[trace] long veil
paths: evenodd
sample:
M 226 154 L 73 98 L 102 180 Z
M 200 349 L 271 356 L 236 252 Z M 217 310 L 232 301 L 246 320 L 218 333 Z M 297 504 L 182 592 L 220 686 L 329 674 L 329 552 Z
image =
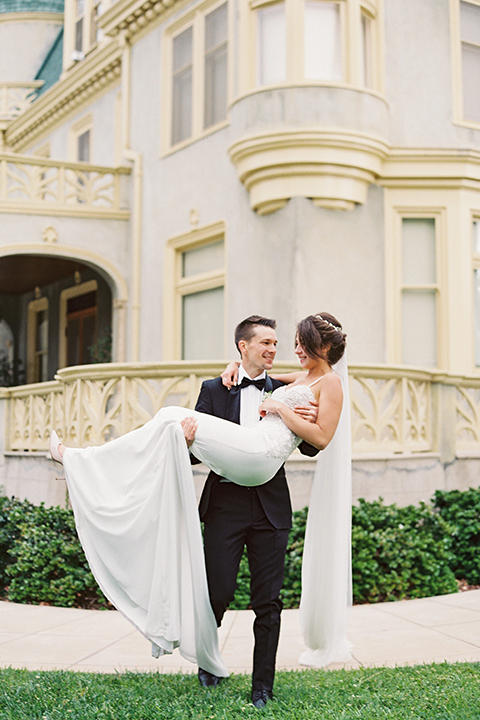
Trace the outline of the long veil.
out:
M 338 426 L 333 439 L 319 455 L 315 470 L 307 521 L 302 570 L 302 593 L 300 607 L 300 620 L 303 636 L 307 649 L 299 658 L 299 663 L 312 667 L 323 667 L 333 662 L 342 662 L 351 658 L 351 644 L 346 640 L 347 606 L 352 604 L 351 573 L 351 445 L 350 407 L 347 360 L 345 354 L 333 368 L 342 380 L 343 392 L 343 406 Z

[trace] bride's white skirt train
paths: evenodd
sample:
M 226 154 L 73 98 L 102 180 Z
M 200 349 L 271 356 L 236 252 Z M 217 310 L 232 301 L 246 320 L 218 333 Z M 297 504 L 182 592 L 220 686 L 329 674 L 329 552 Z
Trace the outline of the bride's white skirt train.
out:
M 178 422 L 157 416 L 140 429 L 102 446 L 79 450 L 69 447 L 64 454 L 64 467 L 80 540 L 95 578 L 107 598 L 151 643 L 154 656 L 171 653 L 177 646 L 183 657 L 221 678 L 229 675 L 218 648 L 216 622 L 209 601 L 200 524 L 189 455 L 182 430 Z

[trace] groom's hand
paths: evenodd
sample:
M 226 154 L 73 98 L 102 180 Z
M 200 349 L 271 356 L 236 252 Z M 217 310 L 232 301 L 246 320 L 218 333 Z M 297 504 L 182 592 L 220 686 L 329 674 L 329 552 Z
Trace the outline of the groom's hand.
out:
M 197 424 L 196 420 L 192 417 L 185 417 L 180 423 L 182 427 L 187 445 L 187 447 L 190 447 L 194 441 L 197 428 Z
M 317 419 L 319 405 L 317 401 L 310 401 L 309 406 L 305 406 L 301 405 L 295 406 L 294 411 L 299 416 L 303 419 L 311 423 L 316 423 Z

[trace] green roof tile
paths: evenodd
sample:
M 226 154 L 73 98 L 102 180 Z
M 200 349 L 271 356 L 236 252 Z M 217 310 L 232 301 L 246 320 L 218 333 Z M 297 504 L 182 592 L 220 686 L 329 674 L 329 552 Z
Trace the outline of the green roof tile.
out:
M 0 0 L 0 13 L 32 12 L 64 13 L 64 0 Z
M 63 55 L 63 28 L 62 28 L 56 38 L 42 65 L 37 73 L 35 80 L 44 80 L 44 85 L 37 91 L 37 97 L 40 95 L 53 85 L 59 78 L 62 71 Z

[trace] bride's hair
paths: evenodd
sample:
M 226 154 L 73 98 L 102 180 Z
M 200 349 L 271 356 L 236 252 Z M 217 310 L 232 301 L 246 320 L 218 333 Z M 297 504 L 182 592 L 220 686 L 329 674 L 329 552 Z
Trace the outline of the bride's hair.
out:
M 344 354 L 346 345 L 346 334 L 342 332 L 342 327 L 338 320 L 332 315 L 323 311 L 322 313 L 308 316 L 299 322 L 297 326 L 297 337 L 306 354 L 313 358 L 317 358 L 322 357 L 322 351 L 327 345 L 326 359 L 330 366 L 336 364 Z

